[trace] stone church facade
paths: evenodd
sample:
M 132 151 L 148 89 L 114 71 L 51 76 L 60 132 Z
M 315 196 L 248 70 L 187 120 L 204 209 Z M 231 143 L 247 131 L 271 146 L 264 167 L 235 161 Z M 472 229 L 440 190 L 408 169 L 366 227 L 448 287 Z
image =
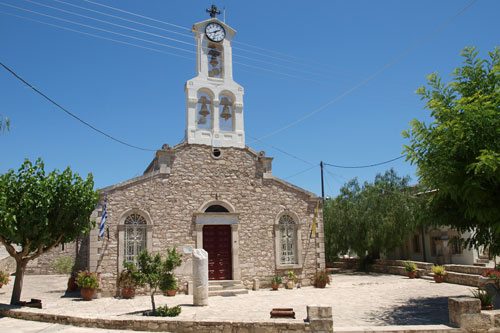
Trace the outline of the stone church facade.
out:
M 213 18 L 194 25 L 193 30 L 197 47 L 197 77 L 186 81 L 186 133 L 184 142 L 171 147 L 165 143 L 141 176 L 101 189 L 101 203 L 92 216 L 98 223 L 102 214 L 105 198 L 108 217 L 107 224 L 109 231 L 100 239 L 96 228 L 85 242 L 84 256 L 89 268 L 101 272 L 103 296 L 119 294 L 116 281 L 125 261 L 134 261 L 141 248 L 157 253 L 166 253 L 166 248 L 175 246 L 181 251 L 186 246 L 206 249 L 209 255 L 209 280 L 234 280 L 250 289 L 256 279 L 262 286 L 269 285 L 272 276 L 285 276 L 288 270 L 293 270 L 302 285 L 312 285 L 316 271 L 325 268 L 325 263 L 322 206 L 320 201 L 316 221 L 316 232 L 312 233 L 313 220 L 319 199 L 316 195 L 272 176 L 272 157 L 266 157 L 264 152 L 256 152 L 246 146 L 243 119 L 243 88 L 233 80 L 231 42 L 236 32 L 220 20 Z M 191 278 L 191 257 L 185 253 L 182 265 L 176 272 L 181 290 L 186 289 Z

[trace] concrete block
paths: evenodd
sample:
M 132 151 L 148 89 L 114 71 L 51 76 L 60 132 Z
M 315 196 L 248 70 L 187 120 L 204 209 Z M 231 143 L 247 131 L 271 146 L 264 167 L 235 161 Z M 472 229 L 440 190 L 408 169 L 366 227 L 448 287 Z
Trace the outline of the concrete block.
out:
M 449 318 L 450 324 L 456 326 L 461 327 L 460 322 L 461 324 L 461 316 L 464 314 L 476 314 L 480 313 L 481 309 L 481 304 L 479 299 L 472 298 L 467 297 L 467 298 L 448 298 Z

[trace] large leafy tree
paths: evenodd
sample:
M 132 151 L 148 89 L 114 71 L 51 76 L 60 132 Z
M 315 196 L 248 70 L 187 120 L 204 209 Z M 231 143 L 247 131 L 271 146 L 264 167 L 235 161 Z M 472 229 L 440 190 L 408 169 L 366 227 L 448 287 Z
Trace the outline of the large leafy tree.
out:
M 16 173 L 12 169 L 0 176 L 0 241 L 6 248 L 8 252 L 16 261 L 16 276 L 11 301 L 11 305 L 19 302 L 21 294 L 25 269 L 29 261 L 34 259 L 58 245 L 73 241 L 79 236 L 90 231 L 93 226 L 90 216 L 98 201 L 98 193 L 93 190 L 94 183 L 91 173 L 85 181 L 77 174 L 73 174 L 69 168 L 61 172 L 55 170 L 46 174 L 42 160 L 38 159 L 34 164 L 27 159 Z
M 377 174 L 373 183 L 364 182 L 361 186 L 356 178 L 351 180 L 341 188 L 341 194 L 335 198 L 326 201 L 324 205 L 324 215 L 325 243 L 327 260 L 332 260 L 340 254 L 345 254 L 349 251 L 353 251 L 362 259 L 362 263 L 367 263 L 382 253 L 390 252 L 401 245 L 405 237 L 412 233 L 420 225 L 425 213 L 425 201 L 419 197 L 412 195 L 419 190 L 414 187 L 409 187 L 409 177 L 399 177 L 392 168 L 383 174 Z
M 412 120 L 411 129 L 403 132 L 403 136 L 410 140 L 410 144 L 403 147 L 408 160 L 417 165 L 419 180 L 426 186 L 437 190 L 435 195 L 430 196 L 430 206 L 434 217 L 439 224 L 452 226 L 462 232 L 469 231 L 472 235 L 467 241 L 468 245 L 473 246 L 483 245 L 490 248 L 490 255 L 500 254 L 500 48 L 496 47 L 494 51 L 489 53 L 489 59 L 479 59 L 477 50 L 473 47 L 466 47 L 461 54 L 464 58 L 463 65 L 453 71 L 451 83 L 445 84 L 437 74 L 428 75 L 428 84 L 418 89 L 417 93 L 426 101 L 425 108 L 429 110 L 432 120 L 429 124 L 422 121 Z

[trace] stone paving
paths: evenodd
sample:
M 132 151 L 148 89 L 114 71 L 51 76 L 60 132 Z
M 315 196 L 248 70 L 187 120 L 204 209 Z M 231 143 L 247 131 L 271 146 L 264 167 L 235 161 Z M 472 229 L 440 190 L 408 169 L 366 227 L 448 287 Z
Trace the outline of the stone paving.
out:
M 296 313 L 296 321 L 302 321 L 306 316 L 306 305 L 317 304 L 324 304 L 332 306 L 333 312 L 334 327 L 356 327 L 398 325 L 448 325 L 447 297 L 471 296 L 470 287 L 445 283 L 438 284 L 433 281 L 420 279 L 409 279 L 403 276 L 380 274 L 351 273 L 332 275 L 332 283 L 324 289 L 309 287 L 291 290 L 281 289 L 275 291 L 267 290 L 251 291 L 246 295 L 231 296 L 227 297 L 219 296 L 209 298 L 209 307 L 192 307 L 192 296 L 180 295 L 169 297 L 158 294 L 155 298 L 157 306 L 167 304 L 171 306 L 181 304 L 183 313 L 175 319 L 181 320 L 218 321 L 270 321 L 269 313 L 272 308 L 281 307 L 293 307 Z M 29 311 L 68 315 L 89 318 L 118 318 L 129 319 L 138 318 L 141 312 L 151 308 L 150 296 L 137 296 L 131 300 L 115 298 L 102 298 L 87 302 L 80 299 L 78 293 L 66 293 L 67 276 L 57 275 L 33 276 L 27 275 L 24 280 L 22 299 L 39 298 L 43 303 L 43 309 L 26 309 Z M 9 304 L 13 283 L 0 289 L 0 306 Z

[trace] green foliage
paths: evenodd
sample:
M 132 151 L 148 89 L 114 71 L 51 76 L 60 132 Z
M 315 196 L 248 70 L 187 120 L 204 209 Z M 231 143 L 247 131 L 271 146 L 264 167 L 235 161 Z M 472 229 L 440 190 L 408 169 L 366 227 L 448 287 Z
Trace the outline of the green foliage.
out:
M 323 283 L 330 284 L 330 280 L 329 275 L 330 275 L 327 271 L 323 270 L 321 270 L 317 272 L 315 276 L 315 285 L 317 285 L 319 283 Z
M 446 269 L 442 266 L 437 265 L 433 265 L 431 269 L 433 274 L 443 276 L 447 275 L 446 274 Z
M 99 285 L 100 281 L 100 278 L 99 273 L 93 272 L 89 272 L 88 270 L 84 270 L 78 272 L 75 282 L 80 287 L 96 289 Z
M 297 277 L 296 276 L 292 270 L 289 270 L 287 273 L 288 280 L 291 281 L 295 281 Z
M 178 316 L 181 312 L 181 308 L 179 305 L 170 308 L 166 305 L 164 306 L 162 306 L 158 307 L 156 314 L 157 316 L 166 317 L 174 317 Z
M 366 182 L 361 186 L 356 178 L 351 180 L 341 188 L 341 194 L 333 199 L 325 201 L 324 210 L 325 246 L 327 261 L 332 261 L 340 255 L 353 251 L 360 257 L 362 266 L 366 266 L 382 252 L 389 252 L 400 246 L 405 238 L 412 233 L 426 218 L 426 201 L 412 194 L 421 190 L 416 187 L 408 187 L 410 177 L 399 177 L 392 168 L 383 174 L 377 174 L 373 183 Z
M 8 284 L 10 280 L 9 273 L 4 271 L 0 270 L 0 289 L 3 285 L 7 285 Z
M 406 272 L 413 272 L 417 270 L 417 267 L 414 262 L 410 261 L 405 261 L 403 265 L 405 269 Z
M 178 287 L 177 279 L 173 273 L 167 273 L 162 276 L 159 286 L 159 289 L 165 292 L 168 290 L 176 290 Z
M 276 276 L 271 279 L 271 284 L 282 284 L 282 277 L 280 276 Z
M 486 290 L 482 290 L 478 288 L 477 290 L 472 289 L 471 291 L 473 295 L 474 298 L 478 298 L 481 302 L 481 306 L 489 306 L 493 305 L 493 302 L 496 296 L 494 293 Z
M 73 259 L 69 257 L 63 257 L 58 259 L 54 262 L 53 263 L 51 267 L 59 274 L 71 274 L 74 263 L 74 259 Z
M 429 188 L 439 190 L 429 200 L 433 219 L 439 224 L 453 226 L 461 232 L 469 231 L 473 235 L 465 242 L 469 247 L 482 245 L 489 247 L 491 256 L 500 254 L 500 170 L 500 48 L 496 47 L 494 51 L 489 53 L 489 59 L 478 59 L 478 51 L 473 47 L 466 47 L 461 54 L 464 58 L 463 66 L 455 69 L 452 75 L 452 82 L 445 84 L 437 74 L 428 75 L 428 84 L 416 91 L 426 103 L 425 108 L 429 110 L 432 121 L 428 124 L 423 121 L 414 120 L 410 123 L 411 129 L 401 134 L 411 142 L 403 148 L 408 160 L 417 166 L 417 172 L 421 183 Z
M 165 265 L 164 269 L 168 272 L 172 272 L 177 268 L 181 266 L 182 262 L 182 254 L 178 252 L 177 253 L 176 247 L 175 245 L 172 249 L 168 248 L 166 249 L 167 253 L 167 257 L 166 257 L 164 265 Z
M 138 285 L 132 276 L 134 273 L 134 271 L 127 269 L 123 269 L 120 273 L 119 277 L 118 278 L 118 285 L 122 288 L 134 288 Z
M 11 302 L 13 304 L 19 301 L 22 288 L 22 281 L 27 263 L 60 244 L 71 242 L 81 235 L 89 232 L 93 227 L 95 223 L 90 220 L 90 216 L 98 201 L 99 194 L 93 190 L 94 183 L 91 173 L 85 181 L 77 174 L 73 174 L 69 167 L 61 172 L 55 170 L 46 174 L 42 160 L 38 159 L 34 164 L 27 159 L 16 173 L 12 169 L 0 176 L 0 241 L 17 262 L 16 277 Z M 15 245 L 21 247 L 21 251 L 16 251 Z

